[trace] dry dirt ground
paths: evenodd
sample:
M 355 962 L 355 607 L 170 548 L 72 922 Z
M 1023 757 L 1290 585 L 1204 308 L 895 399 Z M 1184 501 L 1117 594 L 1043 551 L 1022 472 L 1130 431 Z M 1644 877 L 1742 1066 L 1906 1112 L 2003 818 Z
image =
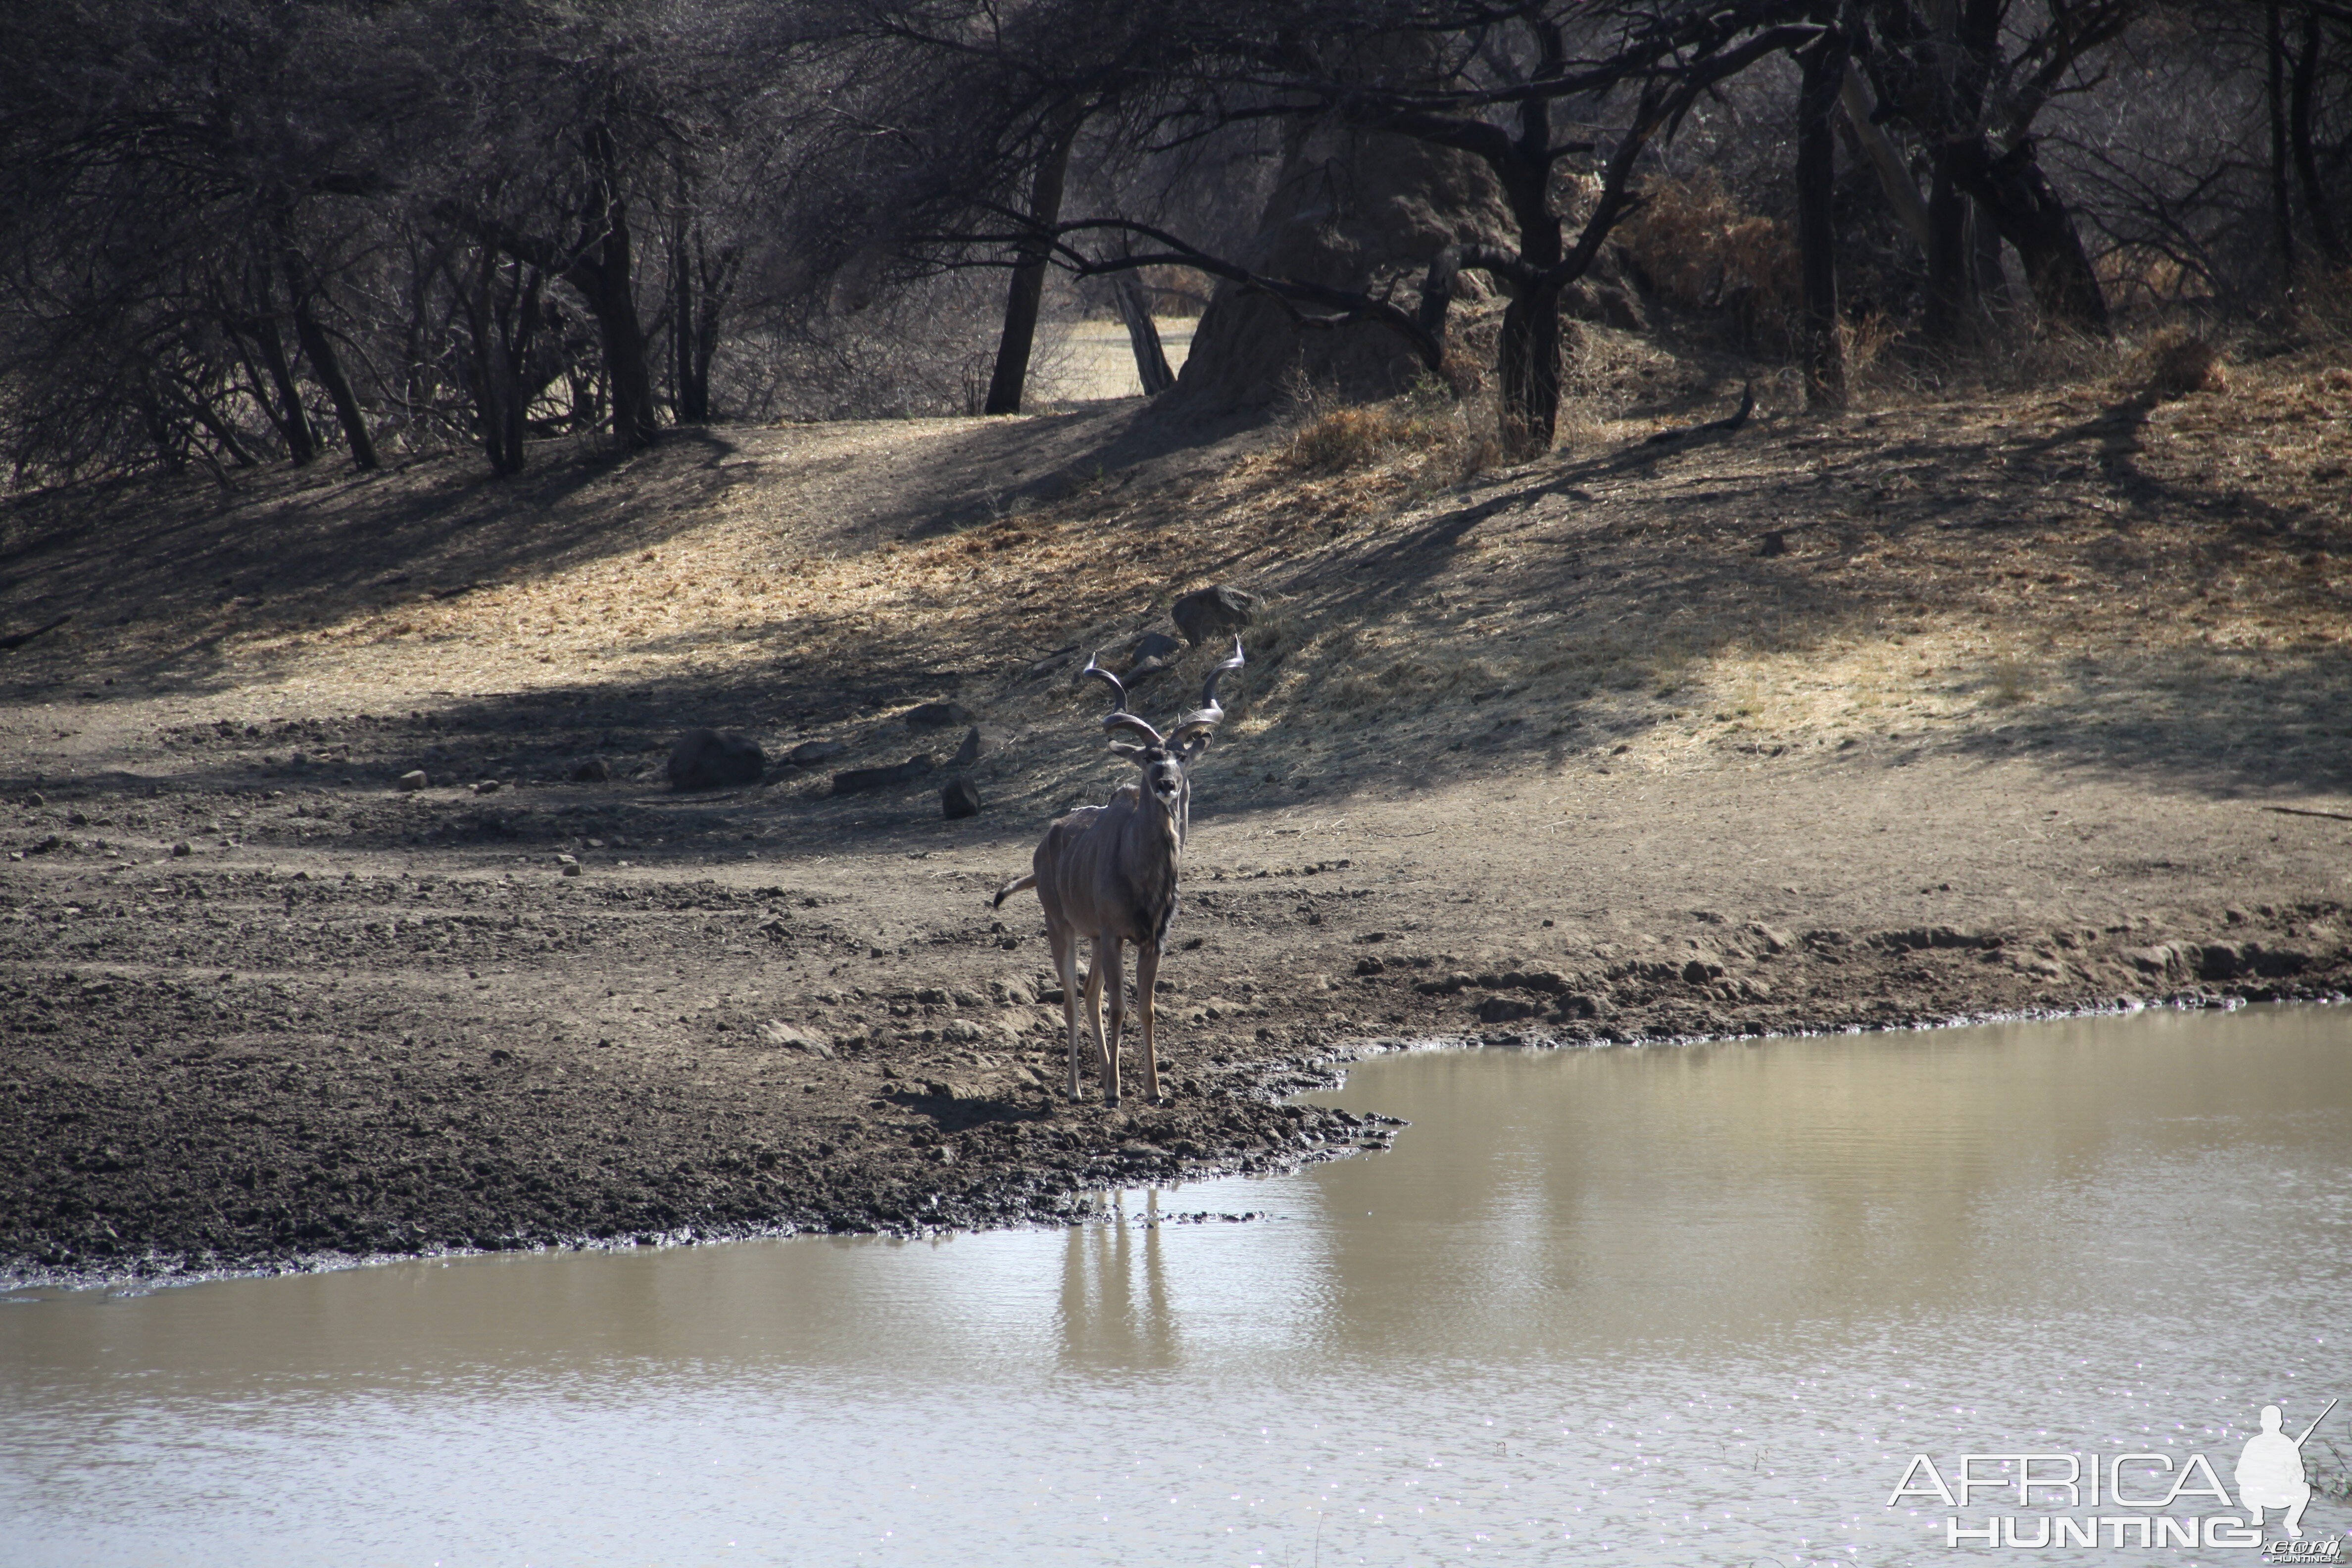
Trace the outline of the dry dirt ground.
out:
M 1100 1185 L 1285 1163 L 1393 1137 L 1391 1127 L 1277 1102 L 1321 1063 L 1406 1038 L 1625 1042 L 1906 1025 L 2015 1011 L 2336 994 L 2352 984 L 2346 850 L 2352 838 L 2352 372 L 2313 353 L 2231 364 L 2227 389 L 2158 401 L 2121 371 L 2047 389 L 1811 416 L 1772 406 L 1728 437 L 1647 438 L 1730 406 L 1728 369 L 1587 333 L 1617 371 L 1549 458 L 1472 473 L 1473 439 L 1442 406 L 1386 410 L 1359 447 L 1159 425 L 1135 402 L 1031 417 L 678 433 L 646 456 L 545 447 L 515 482 L 459 454 L 364 479 L 326 468 L 45 493 L 0 510 L 0 634 L 74 615 L 0 662 L 0 1279 L 82 1279 L 442 1249 L 1051 1220 Z M 1160 626 L 1178 592 L 1216 581 L 1262 596 L 1223 738 L 1199 767 L 1186 897 L 1160 996 L 1165 1106 L 1060 1099 L 1060 1029 L 1034 900 L 988 908 L 1051 816 L 1121 782 L 1078 666 Z M 658 769 L 677 733 L 705 723 L 848 752 L 733 792 L 673 795 Z M 961 731 L 909 730 L 908 709 L 940 700 L 979 716 L 981 815 L 944 821 L 938 789 Z M 943 766 L 900 789 L 835 796 L 829 771 L 919 755 Z M 1158 714 L 1194 692 L 1207 649 L 1139 695 Z

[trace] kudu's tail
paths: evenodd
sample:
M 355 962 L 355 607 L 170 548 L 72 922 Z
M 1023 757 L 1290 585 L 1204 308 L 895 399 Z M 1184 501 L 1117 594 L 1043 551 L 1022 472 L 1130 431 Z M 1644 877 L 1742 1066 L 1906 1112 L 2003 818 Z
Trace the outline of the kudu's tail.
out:
M 992 900 L 992 909 L 1000 909 L 1006 898 L 1020 891 L 1035 888 L 1036 877 L 1034 871 L 1003 885 L 998 889 Z

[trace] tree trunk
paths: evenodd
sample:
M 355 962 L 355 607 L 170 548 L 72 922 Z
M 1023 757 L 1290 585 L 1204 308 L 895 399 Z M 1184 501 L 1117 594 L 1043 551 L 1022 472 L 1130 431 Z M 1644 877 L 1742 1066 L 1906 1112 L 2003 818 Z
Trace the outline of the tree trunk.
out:
M 2296 262 L 2288 165 L 2288 132 L 2284 79 L 2285 45 L 2279 5 L 2273 0 L 2266 6 L 2267 102 L 2270 148 L 2269 181 L 2274 236 L 2284 281 L 2291 288 L 2295 279 Z
M 1029 216 L 1033 232 L 1018 247 L 1020 259 L 1013 268 L 1000 342 L 982 413 L 989 416 L 1020 413 L 1050 251 L 1049 230 L 1058 222 L 1067 168 L 1081 117 L 1073 113 L 1056 129 L 1041 157 L 1034 180 Z
M 1930 237 L 1927 253 L 1928 273 L 1924 329 L 1931 342 L 1954 345 L 1972 336 L 1977 315 L 1973 269 L 1969 263 L 1968 237 L 1969 200 L 1955 176 L 1953 150 L 1939 147 L 1935 153 L 1933 180 L 1927 205 Z
M 205 426 L 240 468 L 250 468 L 257 466 L 256 459 L 238 438 L 234 430 L 209 404 L 198 397 L 191 396 L 188 400 L 188 406 L 194 417 Z
M 1901 152 L 1885 128 L 1873 120 L 1874 108 L 1866 84 L 1848 55 L 1839 87 L 1841 106 L 1856 140 L 1872 166 L 1889 204 L 1925 255 L 1932 251 L 1933 233 L 1927 205 L 1921 197 L 1916 183 Z
M 2011 303 L 2011 293 L 2002 260 L 2002 241 L 1995 219 L 1979 205 L 1971 200 L 1969 217 L 1969 243 L 1974 272 L 1974 285 L 1980 306 L 1994 311 L 2006 310 Z
M 705 277 L 698 292 L 696 321 L 690 344 L 692 372 L 688 384 L 692 418 L 707 424 L 713 416 L 710 386 L 712 367 L 719 337 L 719 311 L 723 290 Z
M 246 335 L 247 324 L 243 318 L 224 321 L 224 331 L 236 349 L 247 380 L 241 388 L 259 409 L 272 428 L 283 433 L 283 423 L 264 385 L 264 372 L 256 362 L 254 347 Z
M 1550 166 L 1515 160 L 1495 168 L 1518 231 L 1518 260 L 1525 281 L 1514 287 L 1503 318 L 1497 347 L 1501 441 L 1513 458 L 1531 457 L 1548 451 L 1555 439 L 1561 378 L 1560 296 L 1566 280 L 1548 280 L 1547 274 L 1565 258 L 1562 222 L 1550 203 Z
M 2306 216 L 2315 244 L 2330 264 L 2341 268 L 2350 259 L 2322 184 L 2313 141 L 2314 96 L 2319 66 L 2325 45 L 2320 16 L 2315 9 L 2305 12 L 2300 51 L 2294 64 L 2290 100 L 2289 132 L 2293 156 L 2301 184 Z
M 1834 116 L 1847 58 L 1844 36 L 1833 29 L 1801 52 L 1795 173 L 1802 289 L 1801 331 L 1807 405 L 1834 408 L 1844 402 L 1844 365 L 1840 338 L 1834 218 Z
M 1538 282 L 1518 291 L 1506 309 L 1497 348 L 1503 445 L 1513 458 L 1533 457 L 1549 450 L 1556 436 L 1561 364 L 1560 289 Z
M 632 243 L 625 202 L 619 187 L 618 156 L 609 130 L 599 124 L 585 135 L 585 156 L 595 181 L 595 197 L 588 220 L 599 226 L 600 237 L 566 269 L 565 278 L 586 300 L 597 323 L 610 400 L 612 430 L 618 444 L 636 449 L 651 445 L 658 435 L 658 419 L 644 331 L 635 303 Z
M 716 337 L 718 284 L 709 279 L 699 222 L 681 218 L 674 228 L 672 240 L 673 304 L 670 326 L 675 416 L 679 424 L 706 425 L 710 419 L 709 369 Z
M 312 374 L 328 393 L 350 446 L 354 467 L 364 472 L 379 468 L 380 461 L 363 411 L 340 363 L 330 338 L 310 308 L 315 285 L 305 262 L 289 247 L 285 257 L 291 308 L 299 342 Z
M 525 439 L 529 394 L 524 372 L 540 309 L 541 274 L 519 261 L 514 264 L 522 274 L 513 300 L 500 304 L 499 252 L 484 245 L 474 288 L 463 294 L 474 343 L 468 376 L 486 453 L 496 475 L 508 478 L 522 472 L 526 462 Z
M 1954 149 L 1954 178 L 1994 221 L 2002 237 L 2018 250 L 2037 303 L 2047 315 L 2084 330 L 2105 333 L 2110 325 L 2104 295 L 2068 208 L 2039 169 L 2030 138 L 1996 159 L 1983 140 Z
M 1137 363 L 1139 380 L 1146 396 L 1156 396 L 1174 386 L 1175 377 L 1167 360 L 1143 289 L 1132 270 L 1117 274 L 1113 279 L 1114 297 Z
M 275 319 L 265 312 L 256 317 L 250 326 L 259 354 L 278 393 L 281 407 L 272 413 L 288 444 L 292 463 L 298 467 L 309 465 L 317 456 L 317 441 L 309 422 Z M 266 293 L 262 301 L 268 307 Z
M 1974 340 L 1984 321 L 1962 161 L 1982 136 L 1985 88 L 1997 46 L 2000 0 L 1931 0 L 1927 7 L 1930 28 L 1939 40 L 1929 55 L 1935 115 L 1923 127 L 1932 145 L 1931 230 L 1926 327 L 1931 340 L 1952 345 Z
M 608 383 L 613 434 L 621 445 L 635 448 L 648 446 L 656 438 L 658 428 L 644 334 L 635 305 L 630 238 L 624 207 L 616 198 L 608 205 L 609 226 L 600 247 L 602 257 L 594 270 L 593 300 Z
M 151 395 L 142 395 L 138 400 L 143 424 L 151 442 L 156 449 L 160 462 L 168 474 L 177 477 L 185 471 L 185 452 L 184 445 L 175 439 L 175 432 L 164 416 L 159 403 Z

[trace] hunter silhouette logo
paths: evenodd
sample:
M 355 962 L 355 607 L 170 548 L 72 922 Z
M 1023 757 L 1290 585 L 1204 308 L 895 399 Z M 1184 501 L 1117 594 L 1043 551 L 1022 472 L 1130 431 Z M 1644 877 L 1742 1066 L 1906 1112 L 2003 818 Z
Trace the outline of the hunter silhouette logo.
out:
M 2246 1440 L 2232 1476 L 2240 1490 L 2240 1500 L 2253 1529 L 2262 1529 L 2266 1510 L 2276 1507 L 2287 1510 L 2282 1523 L 2286 1537 L 2301 1537 L 2301 1520 L 2314 1491 L 2306 1477 L 2303 1446 L 2338 1402 L 2333 1398 L 2299 1437 L 2289 1438 L 2283 1430 L 2283 1411 L 2278 1405 L 2266 1405 L 2261 1412 L 2262 1431 Z

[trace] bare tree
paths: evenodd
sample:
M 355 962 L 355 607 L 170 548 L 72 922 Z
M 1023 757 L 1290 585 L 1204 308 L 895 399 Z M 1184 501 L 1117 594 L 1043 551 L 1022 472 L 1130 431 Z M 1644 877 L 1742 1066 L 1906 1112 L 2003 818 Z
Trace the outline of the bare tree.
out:
M 2011 0 L 1930 0 L 1922 12 L 1908 0 L 1882 0 L 1874 7 L 1878 46 L 1869 57 L 1883 94 L 1931 149 L 1935 184 L 1930 198 L 1930 331 L 1939 336 L 1956 336 L 1966 318 L 1975 269 L 1963 197 L 2017 250 L 2037 301 L 2052 318 L 2083 329 L 2105 331 L 2107 305 L 2069 207 L 2041 167 L 2032 125 L 2053 98 L 2091 89 L 2101 47 L 2121 37 L 2145 8 L 2147 0 L 2044 0 L 2029 26 Z

